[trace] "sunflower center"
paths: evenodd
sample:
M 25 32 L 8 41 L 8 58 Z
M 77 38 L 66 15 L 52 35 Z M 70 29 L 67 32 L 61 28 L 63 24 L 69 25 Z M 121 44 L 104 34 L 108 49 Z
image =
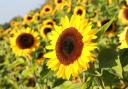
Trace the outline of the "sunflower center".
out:
M 82 37 L 81 33 L 78 32 L 76 28 L 72 27 L 65 29 L 60 35 L 58 39 L 57 38 L 56 49 L 56 55 L 58 59 L 62 64 L 67 65 L 71 64 L 72 63 L 80 57 L 83 47 L 83 43 L 82 41 L 83 35 Z
M 62 3 L 62 0 L 59 0 L 56 2 L 61 3 Z
M 44 29 L 44 34 L 47 35 L 50 31 L 51 33 L 51 28 L 48 28 L 48 27 Z
M 32 47 L 34 43 L 34 38 L 31 34 L 27 33 L 22 33 L 24 34 L 19 35 L 16 40 L 16 42 L 19 47 L 19 48 L 24 49 L 26 49 Z
M 47 24 L 53 26 L 53 23 L 52 22 L 48 22 Z
M 28 16 L 27 19 L 30 20 L 33 18 L 30 16 Z
M 111 31 L 112 29 L 113 31 L 113 24 L 114 26 L 113 22 L 106 31 L 107 32 Z M 101 22 L 101 24 L 102 26 L 108 22 L 111 21 L 107 19 Z
M 62 49 L 63 53 L 67 54 L 65 55 L 70 55 L 72 52 L 74 48 L 74 39 L 73 39 L 70 37 L 66 37 L 63 42 L 62 45 Z
M 80 8 L 77 12 L 77 15 L 82 15 L 82 10 Z
M 39 53 L 38 57 L 36 58 L 39 59 L 43 57 L 43 53 Z
M 45 11 L 50 11 L 50 9 L 48 8 L 46 8 Z
M 128 8 L 125 8 L 124 11 L 124 15 L 127 20 L 128 20 Z

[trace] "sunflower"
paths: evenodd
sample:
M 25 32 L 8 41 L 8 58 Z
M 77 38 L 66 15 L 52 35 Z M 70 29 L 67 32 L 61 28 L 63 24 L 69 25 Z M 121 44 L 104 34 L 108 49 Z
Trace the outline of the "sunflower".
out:
M 72 5 L 71 1 L 67 2 L 66 2 L 63 7 L 63 10 L 68 13 L 71 11 L 71 5 Z
M 12 20 L 10 23 L 11 27 L 15 27 L 19 25 L 20 24 L 16 21 Z
M 40 13 L 41 17 L 43 15 L 51 14 L 53 10 L 53 7 L 49 4 L 45 4 L 42 8 Z
M 120 9 L 118 17 L 120 22 L 124 24 L 128 24 L 128 7 L 124 6 L 123 5 L 122 9 Z
M 29 15 L 26 15 L 23 20 L 23 24 L 30 23 L 34 21 L 33 16 Z
M 73 13 L 74 15 L 78 15 L 82 17 L 85 17 L 86 11 L 84 6 L 76 6 L 74 9 Z
M 38 49 L 39 45 L 39 40 L 38 33 L 34 31 L 29 28 L 25 28 L 27 29 L 23 29 L 16 31 L 14 31 L 14 35 L 10 40 L 11 47 L 13 51 L 17 56 L 24 55 L 28 55 L 32 53 L 32 52 L 36 50 L 37 47 Z
M 66 0 L 54 0 L 54 2 L 56 6 L 60 6 L 65 4 Z
M 71 2 L 67 2 L 66 0 L 54 0 L 55 8 L 56 9 L 54 9 L 52 14 L 56 14 L 54 13 L 58 11 L 63 11 L 63 9 L 66 9 L 67 12 L 70 12 L 71 8 Z
M 36 12 L 33 17 L 35 21 L 40 21 L 41 17 L 39 12 Z
M 105 32 L 105 35 L 110 36 L 114 36 L 116 33 L 116 27 L 114 21 Z M 100 27 L 104 25 L 105 24 L 111 20 L 108 19 L 104 19 L 106 20 L 102 20 L 99 24 Z
M 53 26 L 49 25 L 42 25 L 41 29 L 40 30 L 41 35 L 45 40 L 47 37 L 48 33 L 49 33 L 53 30 Z
M 43 25 L 51 25 L 53 28 L 56 23 L 53 19 L 52 19 L 47 19 L 43 21 Z
M 119 39 L 119 42 L 122 44 L 118 47 L 121 49 L 126 48 L 128 48 L 128 27 L 125 27 L 124 31 L 118 35 Z
M 48 68 L 52 68 L 50 69 L 53 70 L 57 72 L 57 76 L 60 77 L 62 77 L 64 79 L 70 79 L 71 75 L 74 78 L 78 77 L 78 74 L 89 68 L 89 63 L 95 61 L 95 55 L 92 53 L 91 53 L 96 47 L 96 43 L 93 43 L 92 40 L 96 38 L 95 34 L 96 32 L 95 30 L 91 30 L 92 25 L 90 24 L 92 23 L 88 23 L 86 19 L 83 19 L 79 16 L 75 16 L 73 15 L 69 21 L 68 17 L 66 16 L 63 18 L 61 20 L 60 26 L 55 25 L 55 30 L 52 31 L 48 36 L 51 41 L 50 40 L 50 45 L 46 46 L 46 49 L 52 50 L 44 55 L 45 58 L 49 58 L 50 59 L 47 64 Z
M 43 60 L 44 53 L 41 52 L 41 54 L 40 52 L 36 60 L 36 64 L 41 64 L 41 63 Z

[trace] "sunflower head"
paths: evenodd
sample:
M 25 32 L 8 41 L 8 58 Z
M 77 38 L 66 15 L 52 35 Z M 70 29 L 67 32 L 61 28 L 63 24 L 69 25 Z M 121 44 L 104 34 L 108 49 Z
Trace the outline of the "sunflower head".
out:
M 23 29 L 16 31 L 15 30 L 13 34 L 15 35 L 10 39 L 10 41 L 11 47 L 14 53 L 19 56 L 22 55 L 28 55 L 34 51 L 35 51 L 35 49 L 39 47 L 39 39 L 38 34 L 39 33 L 35 32 L 29 28 L 25 28 L 27 29 Z
M 128 48 L 128 27 L 125 27 L 124 31 L 118 35 L 119 39 L 119 42 L 122 44 L 118 47 L 121 49 L 126 48 Z
M 73 14 L 76 15 L 78 15 L 82 17 L 85 17 L 86 12 L 85 7 L 81 6 L 76 6 L 74 9 L 74 10 Z
M 128 7 L 127 6 L 123 6 L 122 9 L 120 9 L 118 17 L 121 23 L 126 24 L 128 24 Z
M 83 19 L 79 16 L 77 16 L 73 15 L 69 21 L 69 18 L 66 16 L 61 19 L 61 25 L 59 26 L 55 25 L 55 30 L 53 30 L 49 36 L 48 36 L 51 41 L 50 42 L 51 45 L 47 46 L 46 49 L 54 50 L 50 52 L 45 54 L 44 57 L 46 58 L 50 58 L 50 59 L 47 64 L 48 67 L 57 72 L 57 76 L 60 77 L 65 78 L 63 79 L 68 79 L 72 76 L 73 77 L 78 77 L 78 74 L 89 68 L 89 62 L 91 62 L 95 61 L 94 54 L 91 52 L 96 48 L 96 44 L 92 42 L 93 41 L 91 40 L 96 38 L 95 34 L 96 32 L 95 30 L 91 30 L 91 26 L 92 26 L 89 22 L 88 24 L 86 19 Z
M 47 19 L 43 21 L 43 25 L 51 25 L 53 28 L 55 24 L 55 21 L 52 19 Z
M 46 39 L 48 34 L 53 30 L 53 26 L 49 25 L 45 24 L 47 25 L 42 25 L 41 29 L 40 30 L 41 36 L 45 39 Z
M 36 12 L 33 17 L 36 21 L 39 21 L 41 18 L 40 13 L 38 12 Z
M 13 27 L 15 27 L 19 25 L 20 24 L 16 21 L 14 20 L 10 22 L 10 25 Z
M 36 60 L 36 64 L 39 64 L 37 65 L 41 64 L 41 61 L 42 63 L 44 56 L 43 58 L 44 54 L 45 53 L 40 52 L 38 55 L 37 59 Z
M 65 0 L 54 0 L 54 2 L 56 6 L 61 5 L 62 5 L 67 1 Z
M 113 22 L 105 32 L 105 35 L 114 36 L 116 31 L 115 23 Z M 101 21 L 100 25 L 101 24 L 100 26 L 102 26 L 110 21 L 109 19 L 104 19 L 106 20 Z
M 24 24 L 33 22 L 34 21 L 33 16 L 29 15 L 26 15 L 24 18 L 23 22 Z
M 42 17 L 42 15 L 44 15 L 51 14 L 53 9 L 51 5 L 49 4 L 45 4 L 42 8 L 40 13 Z

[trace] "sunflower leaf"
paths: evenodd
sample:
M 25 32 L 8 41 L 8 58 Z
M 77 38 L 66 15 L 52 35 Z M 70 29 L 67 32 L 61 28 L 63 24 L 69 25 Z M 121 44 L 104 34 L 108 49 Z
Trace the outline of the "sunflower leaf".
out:
M 122 67 L 119 57 L 117 57 L 119 58 L 115 60 L 117 65 L 112 67 L 112 68 L 116 73 L 119 78 L 123 78 L 122 71 Z
M 52 89 L 80 89 L 81 83 L 73 83 L 69 81 L 67 81 L 65 82 L 59 86 L 58 86 Z
M 93 78 L 89 77 L 86 82 L 82 85 L 81 89 L 92 89 L 93 85 L 92 87 L 92 79 Z

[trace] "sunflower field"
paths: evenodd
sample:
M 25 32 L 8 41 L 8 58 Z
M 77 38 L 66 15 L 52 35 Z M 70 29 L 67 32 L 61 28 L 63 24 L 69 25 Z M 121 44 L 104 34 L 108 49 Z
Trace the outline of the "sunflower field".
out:
M 128 0 L 46 0 L 44 4 L 40 8 L 36 8 L 30 11 L 23 17 L 17 16 L 7 23 L 0 25 L 0 89 L 128 89 Z

